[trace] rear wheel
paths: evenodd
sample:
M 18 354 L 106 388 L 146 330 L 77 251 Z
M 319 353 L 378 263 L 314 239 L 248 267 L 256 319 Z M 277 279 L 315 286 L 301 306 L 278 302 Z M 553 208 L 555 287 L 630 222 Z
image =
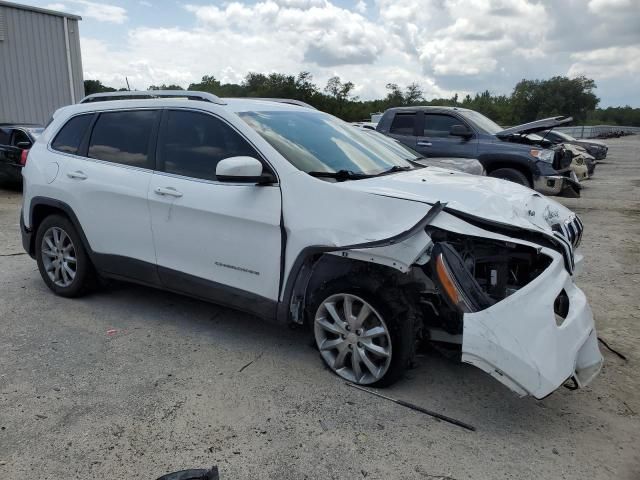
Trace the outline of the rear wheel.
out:
M 344 282 L 335 282 L 316 294 L 310 309 L 313 315 L 313 331 L 316 345 L 325 364 L 335 373 L 346 380 L 360 385 L 385 386 L 390 385 L 399 379 L 407 367 L 412 356 L 414 343 L 413 324 L 406 306 L 389 298 L 402 299 L 403 295 L 376 293 L 348 285 Z
M 493 171 L 489 173 L 490 177 L 498 178 L 510 181 L 524 186 L 531 187 L 531 185 L 527 177 L 521 172 L 517 170 L 509 168 L 501 168 Z
M 49 288 L 58 295 L 69 297 L 75 297 L 84 294 L 94 282 L 95 276 L 93 268 L 80 238 L 76 230 L 68 219 L 60 215 L 51 215 L 43 220 L 38 229 L 36 239 L 36 258 L 39 270 L 43 279 Z

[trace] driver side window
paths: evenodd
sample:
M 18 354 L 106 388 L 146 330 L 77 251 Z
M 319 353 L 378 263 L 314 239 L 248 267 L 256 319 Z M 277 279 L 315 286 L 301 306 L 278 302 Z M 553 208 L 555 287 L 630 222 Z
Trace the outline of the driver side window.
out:
M 236 156 L 247 156 L 260 158 L 254 148 L 237 132 L 223 121 L 211 115 L 197 112 L 171 109 L 168 113 L 159 146 L 159 152 L 162 166 L 161 170 L 168 173 L 206 180 L 216 180 L 215 170 L 218 162 L 223 159 Z

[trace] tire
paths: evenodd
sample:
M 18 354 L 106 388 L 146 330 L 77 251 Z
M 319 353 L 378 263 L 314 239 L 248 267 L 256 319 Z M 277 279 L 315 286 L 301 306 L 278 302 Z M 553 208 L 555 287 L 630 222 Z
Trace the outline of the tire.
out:
M 69 219 L 61 215 L 52 215 L 45 218 L 38 228 L 35 241 L 36 259 L 39 271 L 46 285 L 57 295 L 65 297 L 78 297 L 88 292 L 95 284 L 96 274 L 80 236 Z
M 369 279 L 359 282 L 352 277 L 337 280 L 324 285 L 321 289 L 313 294 L 307 309 L 307 313 L 315 344 L 319 351 L 322 359 L 329 369 L 347 381 L 361 385 L 384 387 L 392 384 L 400 379 L 413 358 L 415 345 L 414 322 L 412 311 L 401 290 L 396 288 L 378 287 Z M 333 304 L 333 311 L 344 318 L 344 306 L 348 299 L 352 306 L 352 319 L 351 328 L 347 330 L 346 323 L 338 324 L 328 305 Z M 370 310 L 359 329 L 357 323 L 358 314 L 362 312 L 365 304 Z M 381 327 L 384 333 L 371 338 L 365 334 Z M 354 366 L 354 355 L 358 355 L 355 362 L 360 364 L 360 376 Z M 345 352 L 342 356 L 343 361 L 338 360 L 341 352 Z M 379 355 L 384 350 L 389 356 Z M 378 367 L 373 369 L 368 366 Z
M 499 168 L 489 173 L 489 177 L 498 178 L 513 182 L 527 187 L 531 187 L 531 184 L 526 176 L 521 172 L 517 170 L 509 168 Z

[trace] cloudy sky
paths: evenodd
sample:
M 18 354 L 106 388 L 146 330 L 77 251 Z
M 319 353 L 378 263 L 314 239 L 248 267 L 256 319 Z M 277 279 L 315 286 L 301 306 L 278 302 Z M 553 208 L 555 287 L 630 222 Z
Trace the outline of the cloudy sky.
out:
M 310 70 L 319 86 L 334 74 L 357 84 L 356 94 L 365 99 L 384 96 L 386 83 L 405 85 L 415 81 L 421 85 L 427 98 L 489 90 L 494 93 L 509 93 L 519 79 L 547 78 L 554 75 L 585 75 L 596 80 L 602 106 L 629 104 L 640 108 L 640 0 L 217 0 L 107 0 L 100 2 L 85 0 L 27 0 L 23 3 L 79 14 L 83 17 L 80 27 L 85 79 L 99 79 L 110 86 L 124 86 L 126 75 L 134 88 L 144 89 L 151 84 L 176 83 L 185 86 L 208 73 L 225 82 L 239 82 L 248 71 L 294 73 Z

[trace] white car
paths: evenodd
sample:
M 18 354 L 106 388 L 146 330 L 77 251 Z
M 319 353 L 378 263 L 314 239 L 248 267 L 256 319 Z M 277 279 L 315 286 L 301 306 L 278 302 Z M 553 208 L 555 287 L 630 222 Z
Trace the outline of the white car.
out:
M 128 280 L 216 302 L 284 323 L 309 324 L 323 360 L 339 376 L 354 383 L 382 386 L 397 380 L 412 358 L 418 341 L 458 343 L 462 361 L 477 366 L 518 394 L 543 398 L 568 380 L 581 387 L 594 379 L 602 365 L 592 313 L 583 292 L 575 285 L 573 277 L 583 257 L 578 252 L 583 226 L 571 211 L 532 190 L 510 182 L 420 165 L 407 160 L 374 137 L 328 114 L 302 106 L 260 99 L 222 99 L 206 93 L 117 92 L 119 100 L 109 95 L 89 97 L 84 103 L 59 109 L 30 152 L 24 171 L 24 200 L 21 218 L 24 248 L 35 258 L 44 282 L 58 295 L 73 297 L 88 291 L 97 276 Z

